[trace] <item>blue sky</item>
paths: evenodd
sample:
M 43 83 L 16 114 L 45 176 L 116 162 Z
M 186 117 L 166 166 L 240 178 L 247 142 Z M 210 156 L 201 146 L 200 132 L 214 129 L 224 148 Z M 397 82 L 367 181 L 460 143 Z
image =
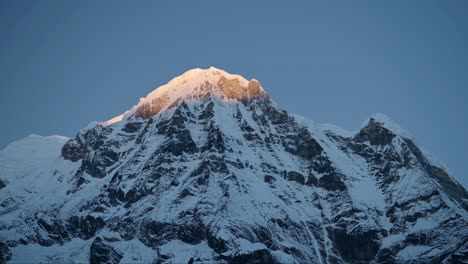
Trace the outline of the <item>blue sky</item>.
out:
M 349 130 L 356 130 L 367 117 L 376 112 L 385 113 L 414 135 L 418 144 L 434 154 L 467 186 L 468 176 L 465 169 L 468 145 L 468 104 L 468 1 L 303 1 L 288 2 L 218 1 L 103 1 L 0 1 L 0 109 L 2 113 L 0 148 L 12 141 L 33 133 L 43 135 L 57 134 L 72 136 L 91 121 L 108 119 L 123 112 L 156 87 L 194 67 L 206 68 L 212 65 L 230 72 L 257 79 L 276 102 L 291 113 L 299 114 L 321 123 L 332 123 Z

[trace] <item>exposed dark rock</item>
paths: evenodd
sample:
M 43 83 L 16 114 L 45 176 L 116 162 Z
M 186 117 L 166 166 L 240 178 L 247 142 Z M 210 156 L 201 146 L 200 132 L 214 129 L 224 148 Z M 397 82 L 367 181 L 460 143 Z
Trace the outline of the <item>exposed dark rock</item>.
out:
M 206 236 L 207 234 L 207 243 L 209 247 L 213 249 L 215 252 L 220 254 L 221 253 L 225 252 L 227 249 L 227 243 L 220 238 L 219 238 L 215 235 L 210 232 L 212 231 L 207 231 Z
M 413 233 L 407 235 L 404 241 L 406 243 L 416 245 L 427 245 L 429 236 L 428 238 L 427 234 L 421 233 Z
M 318 181 L 318 186 L 327 190 L 332 191 L 342 191 L 346 190 L 346 187 L 344 183 L 341 179 L 342 175 L 338 173 L 332 173 L 322 176 Z
M 115 186 L 112 186 L 107 189 L 109 201 L 111 205 L 117 205 L 123 202 L 125 202 L 125 194 L 123 190 L 122 189 Z M 114 175 L 114 177 L 119 175 L 118 172 Z
M 310 166 L 312 170 L 320 174 L 325 174 L 334 173 L 335 171 L 335 169 L 333 168 L 331 163 L 329 159 L 322 155 L 316 157 L 311 161 L 311 165 Z
M 245 168 L 244 164 L 238 159 L 235 161 L 230 160 L 226 159 L 225 158 L 225 162 L 228 166 L 229 165 L 233 166 L 239 169 L 241 169 Z
M 163 244 L 173 239 L 177 239 L 189 244 L 197 244 L 206 239 L 207 237 L 206 229 L 203 225 L 199 224 L 189 224 L 181 225 L 170 223 L 165 223 L 154 221 L 144 221 L 140 228 L 140 234 L 142 234 L 141 240 L 146 244 L 155 247 Z
M 297 172 L 293 171 L 288 171 L 290 172 L 285 173 L 285 179 L 289 180 L 290 181 L 294 181 L 299 183 L 303 185 L 305 184 L 305 179 L 303 175 Z
M 304 127 L 299 127 L 294 135 L 288 135 L 283 141 L 283 145 L 286 151 L 303 158 L 309 160 L 317 156 L 322 153 L 322 148 L 312 137 L 309 131 Z M 293 126 L 296 125 L 297 124 L 292 124 Z
M 158 258 L 155 263 L 156 264 L 162 264 L 166 262 L 168 260 L 172 258 L 170 257 L 174 257 L 170 255 L 158 254 L 157 258 L 158 256 Z
M 233 264 L 242 264 L 246 263 L 255 264 L 264 264 L 269 263 L 273 264 L 278 263 L 275 258 L 271 255 L 270 251 L 266 249 L 260 249 L 262 250 L 257 250 L 250 253 L 235 255 L 230 259 L 229 258 L 228 263 Z
M 135 141 L 136 144 L 141 144 L 144 140 L 154 121 L 154 119 L 153 118 L 149 118 L 143 130 L 138 135 Z
M 136 238 L 140 239 L 142 242 L 146 241 L 142 239 L 143 235 L 138 235 L 139 230 L 143 230 L 144 229 L 140 229 L 140 220 L 127 216 L 128 217 L 121 218 L 117 218 L 111 221 L 106 223 L 106 226 L 108 226 L 110 230 L 119 233 L 121 238 L 124 240 L 130 240 Z
M 222 134 L 220 130 L 212 123 L 210 123 L 207 128 L 208 134 L 208 139 L 205 145 L 201 148 L 202 152 L 209 151 L 215 151 L 219 153 L 223 153 L 226 149 Z
M 62 151 L 62 155 L 66 160 L 70 160 L 74 162 L 84 158 L 86 156 L 87 150 L 85 146 L 82 142 L 78 142 L 78 141 L 74 139 L 71 139 L 63 146 Z
M 84 158 L 87 154 L 90 149 L 96 149 L 103 142 L 100 138 L 100 134 L 102 129 L 102 125 L 96 125 L 96 126 L 78 134 L 74 139 L 70 139 L 62 148 L 62 157 L 67 160 L 70 160 L 74 162 Z
M 287 229 L 289 228 L 289 224 L 281 219 L 277 218 L 279 219 L 272 219 L 272 223 L 273 222 L 283 229 Z
M 213 111 L 214 104 L 211 100 L 206 106 L 201 113 L 198 118 L 200 120 L 204 120 L 206 122 L 214 116 L 214 109 Z
M 264 104 L 266 105 L 262 105 L 264 109 L 263 110 L 265 111 L 265 115 L 270 119 L 272 123 L 276 125 L 281 124 L 287 124 L 289 120 L 289 116 L 287 112 L 284 110 L 281 111 L 274 107 L 269 104 Z
M 304 183 L 308 186 L 317 186 L 318 184 L 318 179 L 312 174 L 310 174 L 307 179 L 306 183 Z
M 86 240 L 91 238 L 95 236 L 97 231 L 103 228 L 105 224 L 104 220 L 99 217 L 94 217 L 90 215 L 85 216 L 87 217 L 79 216 L 73 216 L 68 219 L 67 224 L 67 228 L 72 235 L 79 237 Z
M 103 241 L 101 237 L 97 237 L 93 242 L 90 248 L 90 259 L 89 259 L 91 264 L 115 264 L 119 263 L 123 256 L 120 252 L 116 251 L 113 247 Z
M 194 259 L 195 258 L 191 257 L 188 262 L 188 264 L 193 264 L 194 263 Z
M 457 264 L 461 263 L 465 264 L 468 263 L 468 250 L 465 251 L 459 252 L 458 252 L 451 254 L 444 259 L 443 262 L 439 262 L 439 263 L 448 264 Z
M 395 254 L 390 249 L 386 248 L 379 250 L 376 256 L 375 255 L 375 260 L 377 263 L 386 264 L 391 264 L 396 263 Z
M 6 184 L 4 183 L 5 182 L 0 179 L 0 190 L 4 188 L 5 186 L 6 188 Z
M 186 129 L 182 129 L 172 134 L 171 138 L 163 145 L 160 151 L 163 153 L 171 154 L 176 156 L 180 156 L 184 153 L 195 153 L 197 150 L 196 144 L 193 141 L 190 135 L 190 132 Z
M 125 206 L 123 206 L 127 208 L 141 199 L 147 196 L 152 191 L 144 186 L 140 187 L 136 186 L 135 187 L 131 189 L 126 193 L 124 197 L 123 202 L 125 202 Z
M 386 215 L 394 225 L 403 225 L 407 222 L 416 222 L 419 218 L 424 217 L 428 214 L 431 214 L 439 210 L 445 206 L 441 203 L 436 203 L 432 204 L 431 201 L 437 200 L 441 199 L 439 191 L 435 190 L 435 191 L 420 196 L 416 198 L 410 199 L 402 203 L 396 203 L 392 206 L 386 211 Z M 418 210 L 411 210 L 415 207 L 417 208 L 419 203 L 424 201 L 432 205 Z
M 186 243 L 191 244 L 198 244 L 202 241 L 206 239 L 206 232 L 205 227 L 200 224 L 188 224 L 190 225 L 177 226 L 177 233 L 176 235 L 178 239 Z
M 379 232 L 373 230 L 358 232 L 360 231 L 354 231 L 349 233 L 344 229 L 332 229 L 333 244 L 339 252 L 343 259 L 351 263 L 367 263 L 371 261 L 376 255 L 380 247 L 379 236 Z
M 143 236 L 140 238 L 144 243 L 153 247 L 160 246 L 163 242 L 168 241 L 175 238 L 175 229 L 173 225 L 168 223 L 163 223 L 155 221 L 143 221 L 141 225 L 139 233 Z
M 167 138 L 166 142 L 163 145 L 160 152 L 170 154 L 177 156 L 181 155 L 184 153 L 193 153 L 197 152 L 197 147 L 193 140 L 192 140 L 190 132 L 187 128 L 185 123 L 187 122 L 187 111 L 188 107 L 184 101 L 177 107 L 171 119 L 166 121 L 161 122 L 157 124 L 158 129 L 158 133 L 166 136 Z
M 106 176 L 106 167 L 101 164 L 98 163 L 98 161 L 90 159 L 84 159 L 82 163 L 82 171 L 83 171 L 94 177 L 98 178 L 102 178 Z
M 142 124 L 143 123 L 137 122 L 129 122 L 125 124 L 125 125 L 122 129 L 122 131 L 129 133 L 134 133 L 138 131 L 141 128 Z
M 383 125 L 374 119 L 372 117 L 366 127 L 364 127 L 355 137 L 356 142 L 364 142 L 368 141 L 372 145 L 386 145 L 390 144 L 395 136 L 395 134 L 386 128 L 382 126 Z
M 10 259 L 11 261 L 12 254 L 8 246 L 4 242 L 0 242 L 0 264 L 2 264 L 7 263 Z
M 39 234 L 44 234 L 40 231 L 37 237 L 39 244 L 48 246 L 57 243 L 62 244 L 68 240 L 69 240 L 69 236 L 66 229 L 59 220 L 55 219 L 55 217 L 51 216 L 45 216 L 37 219 L 37 223 L 39 227 L 43 229 L 47 235 L 47 237 L 43 237 L 43 236 Z
M 271 230 L 266 227 L 262 226 L 259 226 L 254 229 L 254 233 L 256 237 L 255 242 L 258 242 L 263 244 L 268 248 L 272 250 L 278 249 L 272 238 L 273 236 Z
M 270 175 L 265 175 L 264 177 L 264 181 L 270 184 L 273 184 L 276 180 L 276 178 Z
M 445 192 L 452 198 L 458 202 L 466 210 L 468 210 L 468 193 L 465 188 L 452 179 L 444 170 L 431 164 L 415 144 L 409 139 L 405 139 L 406 143 L 413 154 L 425 169 L 429 176 L 436 180 L 442 187 Z

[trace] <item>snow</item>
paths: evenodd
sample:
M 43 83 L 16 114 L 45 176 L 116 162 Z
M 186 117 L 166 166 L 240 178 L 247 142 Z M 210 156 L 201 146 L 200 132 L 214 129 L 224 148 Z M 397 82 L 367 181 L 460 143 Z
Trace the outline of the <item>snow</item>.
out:
M 80 130 L 80 132 L 84 132 L 97 126 L 101 125 L 101 122 L 97 121 L 92 121 L 88 123 L 85 127 Z
M 430 230 L 434 228 L 436 228 L 439 223 L 433 219 L 421 218 L 420 219 L 419 218 L 414 226 L 413 226 L 412 230 L 415 231 L 419 231 Z M 444 216 L 440 216 L 436 218 L 440 218 Z M 440 214 L 440 213 L 441 212 L 437 213 Z
M 9 263 L 89 263 L 89 253 L 90 247 L 95 238 L 84 240 L 75 238 L 62 245 L 56 244 L 46 247 L 36 244 L 20 245 L 11 248 L 11 250 L 13 257 Z M 105 242 L 124 255 L 119 263 L 152 263 L 158 256 L 156 251 L 146 246 L 141 242 L 137 240 L 129 240 L 127 241 Z
M 324 131 L 328 131 L 333 133 L 333 134 L 347 138 L 353 137 L 355 135 L 360 131 L 349 131 L 342 128 L 336 125 L 332 124 L 324 123 L 326 124 L 320 124 L 319 126 L 319 130 Z
M 325 123 L 321 124 L 316 124 L 312 121 L 305 117 L 295 114 L 292 115 L 299 123 L 309 127 L 310 131 L 314 133 L 321 132 L 319 133 L 331 132 L 332 134 L 340 136 L 345 138 L 349 138 L 353 137 L 363 128 L 367 126 L 371 119 L 373 119 L 384 127 L 388 129 L 396 134 L 409 139 L 415 139 L 408 131 L 401 128 L 399 124 L 398 124 L 385 114 L 377 113 L 372 115 L 364 121 L 361 125 L 359 130 L 355 130 L 351 131 L 344 129 L 334 124 Z
M 387 248 L 399 242 L 404 240 L 406 236 L 405 234 L 395 234 L 386 237 L 382 239 L 382 243 L 381 247 L 383 248 Z
M 89 247 L 91 246 L 92 240 L 82 240 L 76 238 L 61 246 L 57 244 L 48 247 L 44 247 L 36 244 L 19 245 L 11 248 L 12 256 L 10 263 L 89 263 Z
M 166 84 L 159 87 L 150 93 L 145 98 L 141 98 L 139 103 L 121 117 L 120 116 L 110 120 L 112 124 L 113 121 L 129 117 L 141 106 L 147 103 L 151 103 L 153 99 L 165 99 L 165 105 L 163 112 L 166 108 L 179 99 L 189 101 L 190 96 L 196 95 L 200 94 L 200 87 L 207 83 L 212 86 L 210 89 L 213 96 L 220 98 L 223 97 L 220 90 L 216 88 L 220 78 L 223 77 L 229 80 L 236 79 L 245 90 L 250 82 L 242 76 L 228 73 L 225 71 L 211 66 L 209 69 L 202 69 L 198 68 L 190 70 L 181 75 L 173 79 Z M 262 91 L 264 90 L 260 87 Z
M 156 250 L 155 250 L 144 245 L 141 241 L 134 239 L 131 240 L 108 243 L 117 251 L 123 253 L 123 256 L 119 263 L 152 263 L 156 260 L 158 256 Z
M 271 252 L 273 256 L 277 259 L 279 263 L 288 263 L 292 264 L 295 263 L 299 263 L 298 261 L 294 259 L 294 257 L 288 254 L 287 254 L 280 250 L 276 250 Z
M 398 252 L 397 257 L 407 260 L 414 259 L 418 259 L 422 254 L 427 252 L 431 250 L 432 248 L 428 246 L 414 245 L 410 245 Z
M 245 239 L 244 239 L 241 238 L 236 241 L 237 242 L 238 252 L 235 253 L 235 255 L 242 254 L 246 254 L 259 250 L 266 249 L 266 246 L 262 243 L 258 243 L 260 242 L 253 243 Z
M 385 202 L 381 190 L 378 189 L 375 180 L 369 176 L 370 173 L 368 169 L 369 167 L 365 159 L 360 156 L 347 153 L 341 150 L 338 145 L 334 140 L 329 138 L 320 131 L 313 131 L 313 126 L 308 128 L 313 132 L 319 143 L 324 148 L 327 155 L 331 160 L 341 171 L 345 175 L 350 178 L 346 181 L 349 192 L 355 206 L 362 209 L 373 208 L 380 211 L 384 211 L 386 203 Z
M 461 185 L 463 184 L 463 181 L 459 178 L 457 178 L 461 175 L 456 175 L 449 169 L 447 165 L 438 158 L 431 152 L 418 144 L 416 144 L 417 142 L 414 143 L 419 146 L 417 147 L 420 149 L 424 156 L 430 164 L 439 168 L 446 172 L 451 179 L 457 183 Z M 463 186 L 463 187 L 467 188 L 467 186 Z M 414 138 L 413 141 L 415 141 Z
M 126 113 L 117 116 L 113 118 L 101 123 L 104 126 L 108 126 L 119 122 L 123 120 L 124 117 L 127 112 L 124 112 Z
M 13 201 L 7 203 L 7 205 L 0 208 L 0 224 L 11 228 L 15 228 L 19 225 L 24 225 L 18 219 L 41 211 L 45 208 L 52 209 L 61 205 L 66 198 L 66 192 L 69 187 L 68 181 L 80 164 L 60 159 L 61 148 L 68 138 L 60 136 L 54 136 L 44 137 L 36 135 L 31 135 L 21 140 L 16 141 L 8 145 L 4 150 L 0 151 L 0 173 L 2 180 L 6 182 L 6 187 L 1 190 L 0 195 L 0 201 Z M 4 228 L 0 233 L 0 241 L 8 237 L 10 238 L 13 234 Z M 2 215 L 7 212 L 8 214 Z
M 194 260 L 199 259 L 203 262 L 211 262 L 213 258 L 214 253 L 205 241 L 195 245 L 188 244 L 183 242 L 179 240 L 173 240 L 165 244 L 160 247 L 160 254 L 165 255 L 171 257 L 168 263 L 187 263 L 193 257 Z
M 0 175 L 2 175 L 2 179 L 12 183 L 36 173 L 41 170 L 51 168 L 54 161 L 60 157 L 60 152 L 62 147 L 68 139 L 68 138 L 61 136 L 54 136 L 44 137 L 36 135 L 30 135 L 27 137 L 9 144 L 4 149 L 0 151 Z
M 311 172 L 319 179 L 325 174 L 311 171 L 310 161 L 287 152 L 283 146 L 282 137 L 294 135 L 292 131 L 273 124 L 268 119 L 266 123 L 257 122 L 255 116 L 264 116 L 262 109 L 254 104 L 252 109 L 235 100 L 226 100 L 217 95 L 199 100 L 187 100 L 188 111 L 183 113 L 187 119 L 185 125 L 199 151 L 208 141 L 207 125 L 197 118 L 209 102 L 214 104 L 214 116 L 208 123 L 219 130 L 227 151 L 219 154 L 216 150 L 166 157 L 169 161 L 157 165 L 164 173 L 155 181 L 153 171 L 144 171 L 143 167 L 161 157 L 161 147 L 176 137 L 161 133 L 159 123 L 173 118 L 176 109 L 163 110 L 150 125 L 134 134 L 121 131 L 136 107 L 155 98 L 167 96 L 166 107 L 180 98 L 190 98 L 205 81 L 215 85 L 220 77 L 237 80 L 244 85 L 249 84 L 246 79 L 214 68 L 190 70 L 152 92 L 130 111 L 102 123 L 93 122 L 82 131 L 98 126 L 109 126 L 106 130 L 107 141 L 118 142 L 110 147 L 119 155 L 119 161 L 107 169 L 107 175 L 102 178 L 95 178 L 85 173 L 79 176 L 88 181 L 74 193 L 66 194 L 77 180 L 74 176 L 81 165 L 81 161 L 71 162 L 60 157 L 61 148 L 69 138 L 58 136 L 44 137 L 33 135 L 9 145 L 0 152 L 0 178 L 8 184 L 0 192 L 0 214 L 0 241 L 15 240 L 36 235 L 35 230 L 29 229 L 27 217 L 36 216 L 52 223 L 54 216 L 62 220 L 75 215 L 90 215 L 117 222 L 124 216 L 134 216 L 137 223 L 147 219 L 164 223 L 189 224 L 195 219 L 185 214 L 196 211 L 198 219 L 216 236 L 228 242 L 229 254 L 245 254 L 268 248 L 258 238 L 255 232 L 261 230 L 271 234 L 272 243 L 280 249 L 270 251 L 280 262 L 291 263 L 299 262 L 283 248 L 295 248 L 301 252 L 309 263 L 325 263 L 320 257 L 322 250 L 333 256 L 332 243 L 327 230 L 335 225 L 336 216 L 346 224 L 347 231 L 374 230 L 398 230 L 381 240 L 382 247 L 390 247 L 403 241 L 410 234 L 438 229 L 443 221 L 467 216 L 443 194 L 427 200 L 416 200 L 421 196 L 430 194 L 437 189 L 413 156 L 408 166 L 395 166 L 392 172 L 396 177 L 385 187 L 375 173 L 375 163 L 356 153 L 346 145 L 357 132 L 351 132 L 329 124 L 316 124 L 304 117 L 293 115 L 299 126 L 305 126 L 324 151 L 323 156 L 329 160 L 346 185 L 346 191 L 336 192 L 315 186 L 308 186 L 283 178 L 283 171 L 294 171 L 306 176 Z M 216 255 L 205 240 L 194 246 L 175 239 L 165 243 L 155 250 L 146 246 L 136 237 L 124 242 L 122 234 L 104 229 L 95 235 L 113 240 L 108 243 L 118 251 L 124 253 L 122 263 L 150 263 L 159 255 L 169 256 L 169 263 L 186 263 L 192 257 L 203 262 L 212 262 Z M 45 248 L 36 244 L 20 245 L 11 248 L 14 262 L 88 262 L 90 245 L 94 238 L 85 241 L 75 238 L 63 245 L 55 245 Z M 128 207 L 123 204 L 109 205 L 105 188 L 110 184 L 126 193 L 135 188 L 145 188 L 152 192 Z M 192 175 L 203 162 L 218 159 L 226 162 L 227 170 L 220 172 L 208 167 L 206 183 L 199 184 L 200 177 Z M 397 254 L 400 259 L 415 259 L 436 252 L 430 246 L 411 246 L 405 248 Z M 397 226 L 390 222 L 386 214 L 392 205 L 405 203 L 405 210 L 395 213 L 396 218 L 422 214 L 414 223 L 404 222 Z M 401 137 L 395 137 L 390 145 L 382 147 L 363 145 L 376 153 L 392 153 L 398 156 L 403 150 Z M 406 132 L 382 113 L 370 117 L 405 138 Z M 250 126 L 259 139 L 246 140 L 239 122 Z M 102 211 L 81 207 L 88 202 L 102 206 Z M 276 178 L 274 185 L 264 181 L 265 174 Z M 116 170 L 122 179 L 110 182 Z M 182 199 L 181 192 L 188 189 L 191 194 Z M 264 141 L 268 136 L 272 143 L 268 147 Z M 347 138 L 341 141 L 329 133 Z M 142 140 L 137 144 L 135 137 L 142 135 Z M 46 232 L 40 228 L 39 233 L 47 237 Z M 281 226 L 281 222 L 288 224 L 287 229 Z

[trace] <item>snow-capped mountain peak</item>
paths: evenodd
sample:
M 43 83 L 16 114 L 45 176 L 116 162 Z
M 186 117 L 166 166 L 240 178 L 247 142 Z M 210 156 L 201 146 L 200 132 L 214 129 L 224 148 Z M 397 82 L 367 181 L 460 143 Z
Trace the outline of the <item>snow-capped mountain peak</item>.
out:
M 228 101 L 232 100 L 243 101 L 249 101 L 257 99 L 266 99 L 268 96 L 257 80 L 253 79 L 249 81 L 242 76 L 228 73 L 226 71 L 213 67 L 206 69 L 199 69 L 201 68 L 192 69 L 173 79 L 166 84 L 159 87 L 150 93 L 129 111 L 125 114 L 123 118 L 129 117 L 133 115 L 144 118 L 149 118 L 159 113 L 164 110 L 175 106 L 182 101 L 187 101 L 200 100 L 210 96 L 222 100 Z
M 259 83 L 215 68 L 191 70 L 155 90 L 124 114 L 104 123 L 92 123 L 80 131 L 73 139 L 29 137 L 0 151 L 0 263 L 6 262 L 113 263 L 280 263 L 460 263 L 468 261 L 468 192 L 437 163 L 427 156 L 397 124 L 382 114 L 372 116 L 359 131 L 350 133 L 329 125 L 315 125 L 305 118 L 291 115 L 272 102 Z

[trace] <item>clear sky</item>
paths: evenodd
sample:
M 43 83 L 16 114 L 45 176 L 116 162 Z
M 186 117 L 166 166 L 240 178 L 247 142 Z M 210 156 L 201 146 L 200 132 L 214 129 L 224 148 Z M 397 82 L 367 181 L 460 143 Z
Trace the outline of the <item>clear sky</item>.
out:
M 94 120 L 104 121 L 127 110 L 156 87 L 192 68 L 214 66 L 245 77 L 258 79 L 274 101 L 290 112 L 305 116 L 319 123 L 332 123 L 349 130 L 356 130 L 367 117 L 376 112 L 385 113 L 414 135 L 418 144 L 436 155 L 467 187 L 468 137 L 468 1 L 258 1 L 24 1 L 2 0 L 0 5 L 0 110 L 2 114 L 0 148 L 12 141 L 33 133 L 43 135 L 57 134 L 74 136 L 78 130 Z

